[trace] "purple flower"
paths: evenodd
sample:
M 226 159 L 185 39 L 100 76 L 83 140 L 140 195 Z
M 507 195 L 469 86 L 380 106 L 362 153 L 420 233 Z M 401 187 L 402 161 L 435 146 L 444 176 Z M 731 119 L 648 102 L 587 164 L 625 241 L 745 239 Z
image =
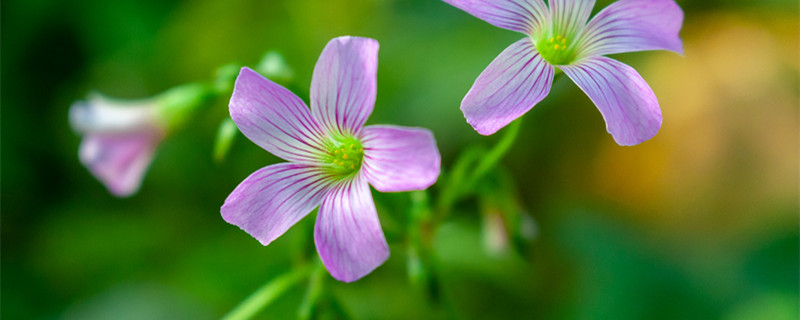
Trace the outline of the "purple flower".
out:
M 74 130 L 84 135 L 79 150 L 79 159 L 97 179 L 101 181 L 113 195 L 120 197 L 130 196 L 138 191 L 146 171 L 153 159 L 156 147 L 167 134 L 185 121 L 190 113 L 209 95 L 209 88 L 201 84 L 186 84 L 168 90 L 152 98 L 137 100 L 124 100 L 110 99 L 97 94 L 92 94 L 87 101 L 77 101 L 71 107 L 69 113 L 69 121 Z
M 94 94 L 88 101 L 75 102 L 70 109 L 70 122 L 74 130 L 84 134 L 84 138 L 79 147 L 79 159 L 97 179 L 101 181 L 112 194 L 121 197 L 129 196 L 139 189 L 146 170 L 152 161 L 156 147 L 165 135 L 166 125 L 159 113 L 159 105 L 155 99 L 136 101 L 116 101 Z
M 461 103 L 461 109 L 467 120 L 479 134 L 491 135 L 531 109 L 549 93 L 556 68 L 560 69 L 584 91 L 599 109 L 606 123 L 607 130 L 619 145 L 635 145 L 653 137 L 661 127 L 662 118 L 656 97 L 648 85 L 632 67 L 602 55 L 647 50 L 664 49 L 682 53 L 682 42 L 679 36 L 683 18 L 682 9 L 672 0 L 620 0 L 608 6 L 587 22 L 595 0 L 549 0 L 549 9 L 542 0 L 443 0 L 497 27 L 524 33 L 528 36 L 506 48 L 479 76 Z
M 334 278 L 349 283 L 368 274 L 388 258 L 389 252 L 368 184 L 383 193 L 426 189 L 436 181 L 440 168 L 440 156 L 431 132 L 427 129 L 380 125 L 363 126 L 374 107 L 377 85 L 376 79 L 378 43 L 371 38 L 340 37 L 332 40 L 325 47 L 314 69 L 310 94 L 311 108 L 291 92 L 247 68 L 243 68 L 238 76 L 230 103 L 230 113 L 241 132 L 257 145 L 288 162 L 271 165 L 258 170 L 245 179 L 228 197 L 220 211 L 226 221 L 239 227 L 267 246 L 319 205 L 314 235 L 316 247 L 324 264 Z

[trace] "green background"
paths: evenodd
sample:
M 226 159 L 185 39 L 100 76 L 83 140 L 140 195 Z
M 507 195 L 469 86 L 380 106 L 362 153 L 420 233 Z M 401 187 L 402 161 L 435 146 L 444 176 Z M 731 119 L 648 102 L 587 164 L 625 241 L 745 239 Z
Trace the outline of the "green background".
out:
M 216 164 L 211 157 L 217 126 L 227 112 L 227 96 L 211 102 L 184 129 L 164 140 L 138 194 L 117 200 L 77 162 L 78 136 L 67 123 L 68 106 L 94 90 L 118 98 L 145 98 L 182 83 L 210 80 L 216 68 L 231 62 L 254 66 L 268 49 L 281 52 L 296 75 L 288 87 L 305 98 L 316 59 L 327 41 L 339 35 L 367 36 L 380 41 L 377 104 L 368 123 L 429 127 L 437 138 L 446 175 L 459 152 L 471 145 L 491 146 L 499 137 L 481 137 L 464 121 L 458 105 L 478 74 L 501 50 L 523 36 L 488 24 L 438 0 L 159 1 L 155 0 L 83 1 L 13 0 L 0 2 L 2 41 L 1 191 L 2 219 L 1 316 L 8 319 L 214 319 L 223 315 L 269 279 L 289 271 L 298 259 L 316 256 L 310 244 L 314 213 L 268 247 L 221 219 L 219 209 L 229 192 L 251 172 L 279 160 L 239 134 L 225 162 Z M 433 236 L 433 266 L 437 272 L 436 301 L 410 284 L 406 274 L 408 195 L 373 192 L 393 255 L 371 275 L 349 285 L 324 276 L 326 293 L 316 316 L 367 319 L 449 318 L 620 319 L 798 319 L 798 299 L 798 10 L 796 1 L 717 1 L 679 1 L 686 15 L 682 36 L 686 53 L 648 52 L 613 56 L 637 69 L 658 95 L 665 123 L 656 137 L 636 147 L 617 147 L 592 102 L 567 78 L 560 79 L 544 101 L 523 117 L 522 131 L 496 176 L 512 180 L 502 192 L 535 221 L 535 238 L 516 245 L 491 238 L 505 231 L 495 223 L 496 209 L 471 196 L 462 200 Z M 264 319 L 295 318 L 306 285 L 302 283 L 259 314 Z M 442 180 L 429 191 L 436 198 Z M 611 2 L 599 0 L 595 12 Z

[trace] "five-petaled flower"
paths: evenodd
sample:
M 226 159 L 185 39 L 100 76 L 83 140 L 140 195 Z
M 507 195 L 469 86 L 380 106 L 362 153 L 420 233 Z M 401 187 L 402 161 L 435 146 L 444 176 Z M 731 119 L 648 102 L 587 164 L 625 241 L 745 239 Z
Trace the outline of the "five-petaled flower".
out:
M 553 81 L 556 68 L 560 69 L 584 91 L 599 109 L 606 123 L 607 130 L 619 145 L 634 145 L 649 139 L 660 129 L 662 118 L 657 100 L 652 90 L 633 68 L 603 55 L 646 50 L 664 49 L 682 53 L 682 42 L 678 35 L 683 21 L 683 12 L 673 0 L 621 0 L 611 4 L 588 21 L 595 0 L 549 0 L 549 7 L 541 0 L 443 0 L 497 27 L 524 33 L 528 36 L 506 48 L 479 76 L 461 103 L 461 109 L 467 121 L 479 134 L 488 135 L 494 133 L 525 113 L 547 96 Z
M 291 92 L 247 68 L 242 69 L 236 81 L 229 107 L 231 116 L 240 130 L 252 141 L 269 152 L 288 161 L 267 166 L 254 172 L 235 188 L 221 208 L 221 214 L 226 221 L 239 227 L 265 245 L 273 241 L 319 205 L 314 234 L 316 247 L 325 266 L 334 278 L 348 282 L 360 279 L 388 259 L 389 254 L 368 183 L 382 193 L 426 189 L 436 181 L 440 170 L 440 156 L 432 133 L 426 129 L 379 125 L 363 126 L 374 107 L 377 85 L 376 79 L 378 44 L 373 38 L 341 37 L 332 40 L 325 47 L 314 69 L 310 94 L 310 110 L 303 101 Z

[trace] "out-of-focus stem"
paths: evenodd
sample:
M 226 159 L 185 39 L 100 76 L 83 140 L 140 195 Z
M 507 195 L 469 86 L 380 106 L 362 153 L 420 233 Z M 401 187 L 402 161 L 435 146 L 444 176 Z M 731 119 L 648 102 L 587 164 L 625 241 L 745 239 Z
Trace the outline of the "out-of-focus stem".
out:
M 237 320 L 250 319 L 284 293 L 290 288 L 309 276 L 313 269 L 312 264 L 307 264 L 296 268 L 290 272 L 277 277 L 271 280 L 261 287 L 235 308 L 223 317 L 224 320 Z
M 446 173 L 446 179 L 443 184 L 440 192 L 437 198 L 435 207 L 438 219 L 448 216 L 454 202 L 462 195 L 465 189 L 465 182 L 469 179 L 470 169 L 484 151 L 478 147 L 472 147 L 463 151 L 455 162 L 450 171 Z
M 306 294 L 298 310 L 298 319 L 303 320 L 311 319 L 317 304 L 324 290 L 324 277 L 326 270 L 319 259 L 314 265 L 314 269 L 310 277 Z
M 521 127 L 521 122 L 522 118 L 518 118 L 507 127 L 503 136 L 498 142 L 480 161 L 475 168 L 467 183 L 468 188 L 474 187 L 479 180 L 484 177 L 486 173 L 498 163 L 510 148 L 513 144 L 517 137 Z
M 494 147 L 487 152 L 477 147 L 469 148 L 462 153 L 454 164 L 447 180 L 443 187 L 436 204 L 437 218 L 441 219 L 447 216 L 452 208 L 453 203 L 466 193 L 474 189 L 477 183 L 498 163 L 513 144 L 520 130 L 521 124 L 521 119 L 517 119 L 504 129 L 504 134 Z
M 428 198 L 427 191 L 414 191 L 410 193 L 410 200 L 409 220 L 407 229 L 408 233 L 408 250 L 407 271 L 410 282 L 417 288 L 429 297 L 434 303 L 438 301 L 438 292 L 435 280 L 435 271 L 431 261 L 432 234 L 434 231 L 433 218 Z

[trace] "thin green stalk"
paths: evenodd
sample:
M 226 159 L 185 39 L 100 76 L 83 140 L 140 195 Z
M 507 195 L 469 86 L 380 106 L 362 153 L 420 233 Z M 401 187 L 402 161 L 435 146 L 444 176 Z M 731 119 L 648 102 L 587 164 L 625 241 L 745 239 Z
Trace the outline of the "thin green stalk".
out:
M 410 205 L 409 220 L 407 228 L 408 236 L 408 250 L 407 273 L 412 285 L 425 288 L 427 284 L 429 274 L 428 273 L 426 262 L 423 257 L 425 249 L 423 246 L 423 235 L 431 217 L 426 190 L 420 191 L 413 191 L 409 193 L 411 202 Z
M 311 264 L 306 264 L 295 269 L 288 273 L 282 275 L 269 281 L 222 318 L 225 320 L 237 320 L 250 319 L 284 293 L 290 288 L 309 276 L 313 269 Z
M 427 301 L 431 301 L 431 306 L 436 306 L 439 302 L 439 294 L 438 285 L 436 281 L 436 273 L 435 266 L 432 262 L 432 243 L 435 226 L 427 192 L 423 190 L 409 192 L 410 198 L 409 220 L 407 228 L 408 235 L 407 268 L 407 274 L 412 286 L 428 297 Z
M 465 187 L 465 182 L 469 179 L 470 171 L 474 164 L 484 152 L 481 148 L 473 146 L 463 151 L 454 163 L 450 171 L 445 174 L 447 178 L 442 185 L 442 188 L 437 199 L 435 206 L 438 218 L 442 218 L 448 215 L 455 201 L 463 194 Z
M 307 320 L 312 318 L 318 302 L 324 291 L 324 277 L 326 270 L 323 263 L 319 260 L 317 260 L 309 280 L 309 282 L 306 294 L 298 310 L 298 319 L 303 320 Z
M 513 144 L 517 137 L 521 127 L 522 118 L 521 117 L 509 124 L 503 136 L 497 144 L 483 157 L 476 167 L 475 170 L 469 180 L 467 186 L 472 187 L 492 168 L 498 163 Z
M 476 184 L 498 163 L 513 145 L 520 131 L 522 120 L 522 116 L 512 122 L 505 128 L 503 137 L 496 143 L 492 149 L 485 153 L 478 147 L 469 148 L 463 152 L 455 163 L 452 172 L 448 173 L 449 178 L 443 187 L 438 202 L 437 200 L 436 210 L 440 218 L 448 215 L 454 202 L 460 197 L 474 189 Z M 553 80 L 553 84 L 562 77 L 564 73 L 557 69 Z M 469 175 L 470 168 L 474 168 Z
M 462 152 L 458 159 L 453 166 L 452 170 L 448 175 L 448 179 L 443 187 L 436 205 L 436 209 L 439 219 L 446 217 L 450 213 L 453 203 L 470 190 L 472 190 L 477 182 L 482 178 L 498 163 L 513 144 L 520 130 L 521 124 L 521 118 L 514 121 L 504 129 L 504 134 L 494 147 L 487 152 L 479 147 L 471 147 Z

